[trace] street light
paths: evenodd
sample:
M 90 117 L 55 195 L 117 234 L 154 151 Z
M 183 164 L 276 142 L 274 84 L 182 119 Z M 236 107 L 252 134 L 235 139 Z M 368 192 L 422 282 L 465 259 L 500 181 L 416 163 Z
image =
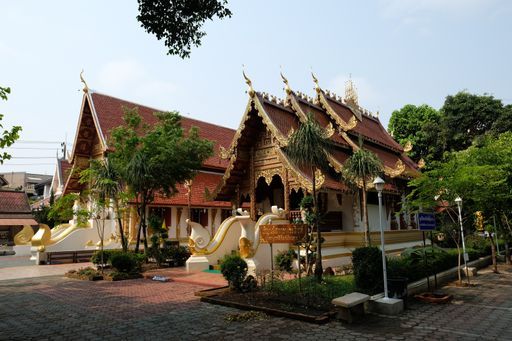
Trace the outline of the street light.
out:
M 456 203 L 458 207 L 458 211 L 460 227 L 462 240 L 463 252 L 464 263 L 465 269 L 465 273 L 467 278 L 468 284 L 470 284 L 469 275 L 469 271 L 467 266 L 468 256 L 466 252 L 465 244 L 463 227 L 461 209 L 462 201 L 462 197 L 461 199 L 459 195 L 455 200 Z
M 381 245 L 382 263 L 383 269 L 384 291 L 385 299 L 388 299 L 388 291 L 387 274 L 386 261 L 385 250 L 384 233 L 382 221 L 382 192 L 384 188 L 385 182 L 383 179 L 378 176 L 373 182 L 375 187 L 378 192 L 379 212 L 379 221 L 380 229 Z

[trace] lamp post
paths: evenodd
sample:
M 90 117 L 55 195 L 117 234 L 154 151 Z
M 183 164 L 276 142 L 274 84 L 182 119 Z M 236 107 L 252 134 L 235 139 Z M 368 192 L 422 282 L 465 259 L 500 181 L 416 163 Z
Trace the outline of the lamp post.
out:
M 463 256 L 465 269 L 465 273 L 467 278 L 468 284 L 470 284 L 469 275 L 467 264 L 468 256 L 466 252 L 464 235 L 462 219 L 461 207 L 462 203 L 462 197 L 461 199 L 459 195 L 455 200 L 456 203 L 458 207 L 458 211 L 459 219 L 461 234 L 463 250 Z
M 387 274 L 386 261 L 385 250 L 384 233 L 382 221 L 382 192 L 384 188 L 385 182 L 383 179 L 378 176 L 373 182 L 377 191 L 378 191 L 379 213 L 380 236 L 381 240 L 381 245 L 382 263 L 383 269 L 384 291 L 384 298 L 388 300 L 388 291 Z

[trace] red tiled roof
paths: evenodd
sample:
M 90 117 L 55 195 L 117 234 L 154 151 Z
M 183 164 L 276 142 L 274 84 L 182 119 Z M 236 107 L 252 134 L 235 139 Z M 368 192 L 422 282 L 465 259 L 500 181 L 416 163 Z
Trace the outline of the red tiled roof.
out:
M 153 114 L 160 111 L 155 109 L 99 93 L 92 92 L 91 95 L 94 108 L 99 122 L 100 128 L 108 144 L 111 130 L 124 124 L 123 117 L 123 107 L 131 108 L 138 107 L 139 113 L 145 123 L 152 125 L 156 123 L 157 119 Z M 232 129 L 201 121 L 185 117 L 182 117 L 181 124 L 186 133 L 193 126 L 199 128 L 199 135 L 203 138 L 210 140 L 215 143 L 214 150 L 214 155 L 205 161 L 204 166 L 213 168 L 224 169 L 227 165 L 227 161 L 221 159 L 218 155 L 219 146 L 229 147 L 235 131 Z
M 25 192 L 11 191 L 0 191 L 0 214 L 11 213 L 27 213 L 31 214 L 31 211 L 27 196 Z
M 326 128 L 331 121 L 329 117 L 326 112 L 298 98 L 297 99 L 301 107 L 302 111 L 306 114 L 310 112 L 313 114 L 315 119 L 322 128 Z M 336 143 L 341 145 L 348 146 L 348 143 L 336 132 L 331 138 L 332 141 Z M 333 128 L 337 126 L 333 124 Z
M 297 130 L 299 125 L 299 121 L 296 115 L 291 110 L 281 107 L 274 103 L 270 102 L 260 96 L 260 100 L 263 106 L 265 111 L 274 125 L 281 133 L 285 137 L 287 137 L 291 129 Z
M 360 134 L 369 139 L 401 152 L 404 150 L 389 134 L 380 123 L 378 119 L 369 117 L 363 114 L 361 122 L 359 121 L 355 128 L 348 133 L 355 132 L 356 134 Z M 350 120 L 353 114 L 349 108 L 342 104 L 326 96 L 329 104 L 334 111 L 346 122 Z
M 58 159 L 58 165 L 60 172 L 61 180 L 60 178 L 61 184 L 61 185 L 65 184 L 68 177 L 70 173 L 72 166 L 73 165 L 67 161 L 69 160 L 65 159 Z
M 410 171 L 416 172 L 416 169 L 413 163 L 411 166 L 411 163 L 403 157 L 392 152 L 372 145 L 365 143 L 364 148 L 376 154 L 383 163 L 383 165 L 391 168 L 395 168 L 396 163 L 400 158 L 404 163 L 406 167 Z
M 193 180 L 192 185 L 191 205 L 195 207 L 231 207 L 231 203 L 223 201 L 206 201 L 205 194 L 206 187 L 212 194 L 217 185 L 221 182 L 223 175 L 204 172 L 199 171 Z M 187 190 L 184 185 L 181 184 L 177 186 L 179 193 L 169 198 L 161 195 L 157 195 L 152 205 L 167 205 L 188 206 L 188 199 Z

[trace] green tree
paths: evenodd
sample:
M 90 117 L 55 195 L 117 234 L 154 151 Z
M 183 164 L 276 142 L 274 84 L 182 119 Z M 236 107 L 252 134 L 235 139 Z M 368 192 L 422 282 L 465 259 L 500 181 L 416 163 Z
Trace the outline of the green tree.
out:
M 123 209 L 126 202 L 126 197 L 123 192 L 119 173 L 115 168 L 109 157 L 102 160 L 91 160 L 89 168 L 83 170 L 80 174 L 80 182 L 88 185 L 90 192 L 93 196 L 93 199 L 97 201 L 100 208 L 104 211 L 110 209 L 111 205 L 115 213 L 123 250 L 126 253 L 128 245 L 123 226 L 122 219 Z
M 125 109 L 124 120 L 126 124 L 112 130 L 111 146 L 115 150 L 108 156 L 118 171 L 132 196 L 135 203 L 140 221 L 137 235 L 136 252 L 139 248 L 141 236 L 143 233 L 145 250 L 148 251 L 147 235 L 146 208 L 154 199 L 155 194 L 160 193 L 167 196 L 177 193 L 176 185 L 192 178 L 205 160 L 212 155 L 213 145 L 210 141 L 200 138 L 196 127 L 192 127 L 186 137 L 181 126 L 181 116 L 176 112 L 155 113 L 158 122 L 150 127 L 143 123 L 137 108 Z
M 317 169 L 328 169 L 328 151 L 333 148 L 331 141 L 325 135 L 324 131 L 316 122 L 311 113 L 309 113 L 306 121 L 302 123 L 290 138 L 288 145 L 285 150 L 286 153 L 292 161 L 300 167 L 304 167 L 309 170 L 312 177 L 312 190 L 313 202 L 312 212 L 313 219 L 311 229 L 316 230 L 317 254 L 314 273 L 318 281 L 322 280 L 323 269 L 322 264 L 321 239 L 321 232 L 318 225 L 319 215 L 317 203 L 316 184 L 316 173 Z
M 192 46 L 197 47 L 201 45 L 201 40 L 206 34 L 202 29 L 203 24 L 208 20 L 213 20 L 214 16 L 220 19 L 227 17 L 231 17 L 232 13 L 226 6 L 228 0 L 138 0 L 139 8 L 139 14 L 137 18 L 143 28 L 149 33 L 155 35 L 158 40 L 164 39 L 165 45 L 168 49 L 168 54 L 185 58 L 190 56 Z
M 19 126 L 14 126 L 9 130 L 4 130 L 0 138 L 0 150 L 10 146 L 19 138 L 19 134 L 23 129 Z M 11 91 L 10 87 L 0 87 L 0 99 L 6 101 Z M 5 160 L 11 159 L 11 155 L 5 151 L 0 154 L 0 164 L 3 164 Z M 4 116 L 3 114 L 0 114 L 0 122 L 1 122 Z M 0 123 L 0 129 L 3 129 L 3 125 Z
M 361 147 L 352 154 L 347 160 L 344 165 L 342 176 L 347 184 L 349 184 L 356 191 L 360 191 L 363 205 L 363 224 L 365 231 L 365 241 L 367 247 L 371 245 L 370 231 L 369 228 L 367 206 L 367 198 L 368 184 L 372 182 L 375 177 L 382 173 L 383 168 L 381 160 L 372 152 L 362 148 L 362 143 L 360 143 Z
M 459 151 L 468 148 L 476 138 L 485 134 L 492 128 L 494 123 L 499 120 L 504 111 L 504 107 L 502 101 L 486 94 L 482 95 L 471 94 L 464 91 L 452 96 L 447 96 L 443 106 L 440 110 L 441 114 L 441 124 L 443 128 L 444 151 Z
M 439 159 L 442 155 L 442 147 L 438 142 L 441 133 L 440 120 L 441 117 L 439 112 L 433 108 L 427 105 L 416 106 L 409 104 L 398 110 L 393 111 L 388 126 L 388 130 L 397 141 L 404 147 L 408 142 L 412 143 L 413 147 L 412 151 L 407 154 L 416 162 L 423 158 L 428 166 L 432 160 Z

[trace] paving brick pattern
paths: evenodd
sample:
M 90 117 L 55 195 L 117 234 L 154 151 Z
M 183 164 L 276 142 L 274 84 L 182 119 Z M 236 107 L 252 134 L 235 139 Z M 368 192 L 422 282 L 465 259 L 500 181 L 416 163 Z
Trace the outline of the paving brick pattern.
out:
M 335 321 L 320 326 L 283 318 L 270 317 L 264 320 L 253 320 L 245 322 L 227 322 L 224 317 L 239 310 L 202 303 L 192 293 L 207 286 L 178 282 L 161 283 L 148 280 L 135 280 L 119 282 L 91 282 L 72 280 L 59 277 L 48 277 L 0 281 L 0 340 L 53 339 L 110 340 L 136 339 L 205 340 L 277 340 L 284 339 L 309 340 L 512 340 L 512 267 L 502 267 L 500 276 L 487 270 L 474 281 L 479 285 L 472 288 L 448 287 L 444 290 L 456 295 L 454 301 L 446 305 L 432 305 L 412 302 L 407 311 L 397 318 L 369 315 L 360 324 L 348 325 Z

